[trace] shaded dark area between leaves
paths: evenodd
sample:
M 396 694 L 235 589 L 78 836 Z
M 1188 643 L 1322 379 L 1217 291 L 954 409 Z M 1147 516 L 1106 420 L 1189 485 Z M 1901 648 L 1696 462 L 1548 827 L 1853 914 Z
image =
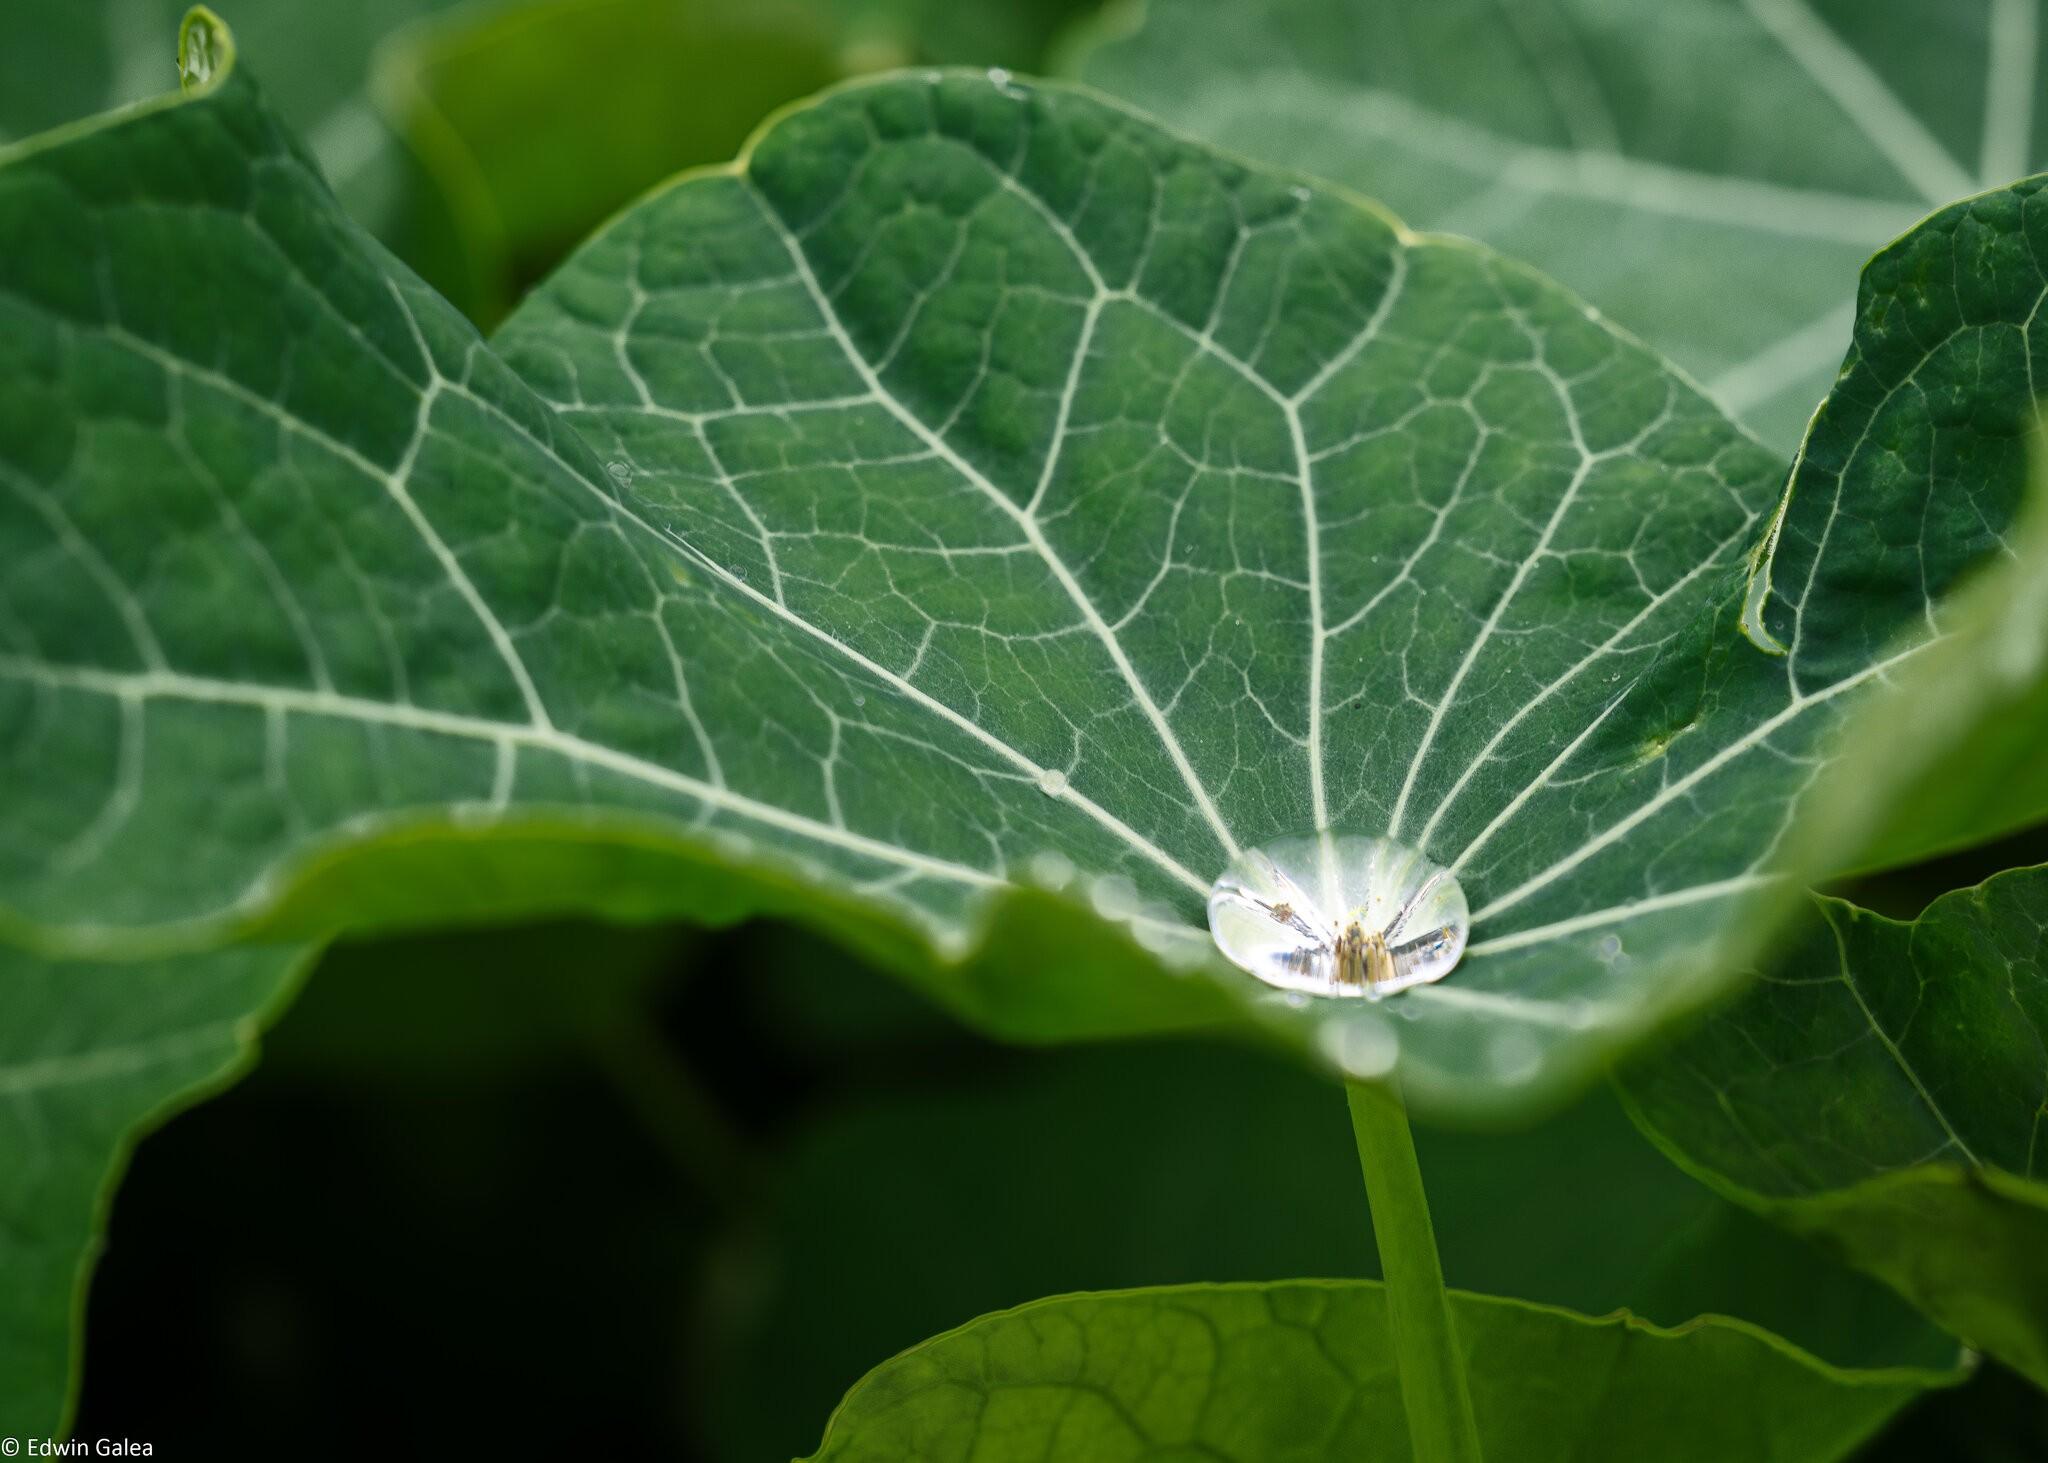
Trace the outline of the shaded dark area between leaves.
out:
M 86 1395 L 75 1435 L 153 1438 L 162 1457 L 270 1458 L 623 1456 L 741 1461 L 807 1453 L 840 1394 L 877 1360 L 981 1313 L 1058 1292 L 1176 1282 L 1376 1273 L 1371 1232 L 1339 1094 L 1298 1068 L 1242 1047 L 1187 1041 L 1042 1053 L 995 1046 L 963 1032 L 891 983 L 796 933 L 758 925 L 704 937 L 569 927 L 358 946 L 333 955 L 271 1039 L 255 1076 L 146 1141 L 124 1186 L 92 1301 Z M 1626 1303 L 1660 1321 L 1735 1309 L 1847 1362 L 1896 1356 L 1912 1318 L 1876 1286 L 1850 1281 L 1822 1308 L 1799 1285 L 1812 1252 L 1716 1200 L 1650 1152 L 1604 1096 L 1533 1133 L 1486 1139 L 1424 1134 L 1424 1155 L 1451 1281 L 1601 1311 Z M 2040 1394 L 1991 1370 L 1959 1393 L 1929 1398 L 1870 1457 L 1999 1459 L 2031 1457 L 2048 1424 Z
M 2009 836 L 1904 868 L 1884 870 L 1834 882 L 1820 891 L 1893 919 L 1904 920 L 1915 918 L 1936 898 L 1945 893 L 1974 886 L 2004 870 L 2048 864 L 2048 824 L 2024 829 Z

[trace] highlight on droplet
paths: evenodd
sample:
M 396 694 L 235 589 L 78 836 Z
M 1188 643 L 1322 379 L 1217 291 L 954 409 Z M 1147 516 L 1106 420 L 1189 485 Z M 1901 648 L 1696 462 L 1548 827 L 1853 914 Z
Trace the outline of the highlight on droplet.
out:
M 1220 951 L 1235 964 L 1273 987 L 1319 996 L 1379 998 L 1448 976 L 1465 951 L 1471 921 L 1466 897 L 1455 876 L 1414 849 L 1388 838 L 1327 831 L 1283 838 L 1242 852 L 1214 883 L 1208 904 L 1210 932 Z

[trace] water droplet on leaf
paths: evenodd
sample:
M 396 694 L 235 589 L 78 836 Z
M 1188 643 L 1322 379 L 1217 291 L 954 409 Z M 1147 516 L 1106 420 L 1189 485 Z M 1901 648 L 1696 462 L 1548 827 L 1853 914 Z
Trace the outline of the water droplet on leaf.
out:
M 1301 185 L 1290 186 L 1289 192 L 1296 200 L 1306 202 L 1311 198 L 1311 193 L 1308 187 Z
M 1067 773 L 1055 768 L 1049 768 L 1042 771 L 1036 780 L 1039 790 L 1049 796 L 1058 797 L 1066 790 L 1068 783 Z
M 633 471 L 630 465 L 621 460 L 613 460 L 606 463 L 606 473 L 622 486 L 630 484 L 633 476 Z
M 1210 933 L 1226 958 L 1270 985 L 1315 995 L 1380 997 L 1443 978 L 1456 966 L 1465 948 L 1470 924 L 1466 897 L 1454 875 L 1413 849 L 1387 838 L 1331 832 L 1288 837 L 1242 852 L 1214 883 L 1208 905 Z
M 1097 914 L 1106 919 L 1121 922 L 1129 919 L 1138 912 L 1138 894 L 1133 882 L 1120 875 L 1110 875 L 1096 881 L 1090 890 L 1090 901 Z

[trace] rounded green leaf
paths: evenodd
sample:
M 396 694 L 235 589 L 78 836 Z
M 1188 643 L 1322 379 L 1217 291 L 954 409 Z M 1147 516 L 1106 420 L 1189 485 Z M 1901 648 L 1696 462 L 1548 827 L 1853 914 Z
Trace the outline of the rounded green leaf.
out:
M 247 936 L 587 910 L 619 916 L 789 914 L 834 931 L 993 1029 L 1039 1040 L 1186 1024 L 1240 1011 L 1358 1077 L 1396 1071 L 1417 1111 L 1514 1120 L 1591 1076 L 1618 1050 L 1721 989 L 1750 904 L 1841 712 L 1939 590 L 1995 544 L 2007 510 L 2004 399 L 1958 415 L 1897 392 L 1830 406 L 1780 514 L 1780 469 L 1676 373 L 1543 279 L 1473 244 L 1417 236 L 1344 193 L 1227 158 L 1083 93 L 941 72 L 844 88 L 771 124 L 738 166 L 679 179 L 605 229 L 487 344 L 346 220 L 241 72 L 194 98 L 0 160 L 0 746 L 19 794 L 0 830 L 0 907 L 13 938 L 57 951 L 139 954 Z M 1201 923 L 1206 886 L 1236 849 L 1320 823 L 1401 837 L 1457 871 L 1474 907 L 1473 945 L 1450 980 L 1388 1001 L 1291 1005 L 1215 957 Z M 2023 355 L 2031 189 L 1945 213 L 1872 272 L 1867 378 L 1905 367 L 1918 303 L 1948 268 L 1970 318 L 1917 372 L 1972 402 Z M 1874 421 L 1973 467 L 1962 489 L 1830 442 Z
M 924 1343 L 878 1368 L 849 1393 L 830 1423 L 813 1463 L 916 1458 L 936 1463 L 1108 1463 L 1162 1458 L 1254 1463 L 1315 1463 L 1332 1458 L 1405 1459 L 1406 1440 L 1384 1292 L 1376 1281 L 1291 1281 L 1262 1285 L 1177 1287 L 1055 1298 L 992 1315 Z M 1810 1463 L 1842 1457 L 1915 1393 L 1960 1375 L 1920 1371 L 1842 1372 L 1739 1322 L 1710 1317 L 1671 1331 L 1619 1314 L 1595 1321 L 1567 1311 L 1452 1292 L 1485 1457 L 1491 1463 L 1758 1458 Z

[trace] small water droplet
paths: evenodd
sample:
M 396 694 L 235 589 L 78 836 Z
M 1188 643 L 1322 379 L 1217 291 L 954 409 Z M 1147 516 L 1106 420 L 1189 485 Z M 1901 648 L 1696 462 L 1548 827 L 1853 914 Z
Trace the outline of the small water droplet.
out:
M 606 473 L 622 486 L 631 484 L 633 476 L 633 470 L 630 465 L 621 460 L 614 460 L 606 463 Z
M 1066 855 L 1054 850 L 1046 850 L 1034 855 L 1030 860 L 1029 871 L 1035 882 L 1048 889 L 1057 891 L 1066 888 L 1077 874 L 1076 866 Z
M 1002 68 L 990 68 L 987 73 L 988 80 L 999 87 L 1008 85 L 1012 78 L 1010 72 Z
M 1381 1019 L 1331 1022 L 1326 1025 L 1319 1039 L 1325 1054 L 1346 1074 L 1356 1079 L 1370 1081 L 1384 1077 L 1396 1067 L 1399 1055 L 1399 1038 Z
M 1106 919 L 1120 922 L 1128 919 L 1138 911 L 1139 900 L 1136 888 L 1129 879 L 1119 875 L 1111 875 L 1097 880 L 1090 891 L 1090 901 L 1097 914 Z
M 1328 831 L 1285 838 L 1243 852 L 1214 883 L 1208 905 L 1210 931 L 1220 951 L 1234 963 L 1272 986 L 1315 995 L 1377 998 L 1444 978 L 1461 959 L 1470 929 L 1466 897 L 1455 876 L 1417 851 L 1387 838 Z
M 853 695 L 852 700 L 855 707 L 863 707 L 866 703 L 866 698 L 864 694 L 858 692 Z
M 1294 185 L 1289 188 L 1290 195 L 1297 200 L 1305 202 L 1311 198 L 1311 192 L 1309 188 L 1303 185 Z
M 1289 1007 L 1297 1009 L 1304 1008 L 1309 1004 L 1310 998 L 1305 994 L 1298 991 L 1288 991 L 1284 997 L 1284 1001 Z
M 1498 1031 L 1486 1041 L 1486 1054 L 1494 1079 L 1504 1083 L 1517 1084 L 1529 1081 L 1540 1073 L 1543 1063 L 1543 1050 L 1536 1038 L 1527 1031 L 1516 1029 Z
M 1611 960 L 1622 952 L 1622 942 L 1617 935 L 1611 933 L 1604 936 L 1599 943 L 1599 950 L 1604 959 Z
M 1065 772 L 1056 768 L 1047 768 L 1041 772 L 1036 780 L 1036 784 L 1041 792 L 1053 797 L 1059 797 L 1068 787 L 1068 778 Z

